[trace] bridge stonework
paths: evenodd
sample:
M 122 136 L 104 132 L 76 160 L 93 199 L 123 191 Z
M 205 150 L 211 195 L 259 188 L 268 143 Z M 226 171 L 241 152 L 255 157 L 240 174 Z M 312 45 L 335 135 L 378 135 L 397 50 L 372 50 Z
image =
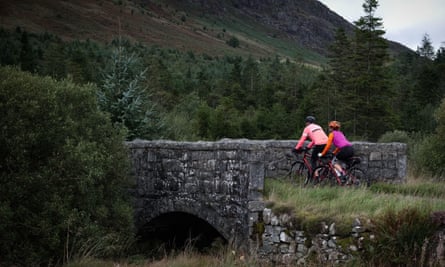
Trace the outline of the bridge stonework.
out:
M 136 179 L 135 200 L 135 220 L 137 228 L 141 228 L 157 217 L 170 212 L 183 212 L 197 217 L 205 221 L 215 229 L 230 243 L 239 249 L 258 252 L 269 245 L 257 243 L 268 239 L 255 238 L 255 225 L 263 219 L 265 208 L 262 192 L 265 178 L 282 177 L 287 174 L 290 162 L 286 155 L 298 140 L 271 140 L 257 141 L 242 139 L 224 139 L 216 142 L 201 142 L 151 141 L 137 140 L 126 143 L 131 157 L 133 173 Z M 390 182 L 404 182 L 406 173 L 406 145 L 399 143 L 379 144 L 375 143 L 355 142 L 354 146 L 357 155 L 362 158 L 362 166 L 373 179 Z

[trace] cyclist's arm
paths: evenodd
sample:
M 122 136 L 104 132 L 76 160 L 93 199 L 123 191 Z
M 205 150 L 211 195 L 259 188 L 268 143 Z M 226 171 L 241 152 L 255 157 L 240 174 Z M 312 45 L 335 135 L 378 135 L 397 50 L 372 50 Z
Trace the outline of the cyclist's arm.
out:
M 307 145 L 307 149 L 311 149 L 312 147 L 315 143 L 315 142 L 311 140 L 311 142 Z
M 326 154 L 329 150 L 332 144 L 334 136 L 334 134 L 332 131 L 330 134 L 329 132 L 328 140 L 326 145 L 323 151 L 321 152 L 322 156 L 326 155 Z
M 300 138 L 298 143 L 297 144 L 295 148 L 296 149 L 298 150 L 299 149 L 303 146 L 304 142 L 307 138 L 308 134 L 307 135 L 306 129 L 305 129 L 302 134 Z

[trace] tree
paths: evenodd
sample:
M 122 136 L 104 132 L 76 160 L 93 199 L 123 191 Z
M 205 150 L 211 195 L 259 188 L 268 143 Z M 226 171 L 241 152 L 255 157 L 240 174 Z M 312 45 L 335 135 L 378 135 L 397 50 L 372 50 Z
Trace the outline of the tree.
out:
M 32 45 L 28 37 L 28 33 L 25 31 L 23 31 L 21 37 L 21 48 L 20 55 L 21 69 L 25 71 L 35 72 L 36 71 L 37 61 L 37 57 Z
M 416 51 L 418 55 L 427 59 L 432 60 L 434 59 L 435 52 L 434 51 L 434 47 L 432 46 L 432 42 L 428 34 L 424 34 L 422 41 L 422 45 L 417 47 L 417 51 Z
M 102 85 L 98 92 L 99 104 L 102 110 L 110 113 L 113 122 L 124 126 L 128 129 L 127 139 L 142 138 L 149 139 L 161 137 L 163 124 L 154 104 L 149 98 L 148 89 L 143 87 L 143 82 L 145 78 L 146 69 L 142 69 L 139 59 L 133 54 L 128 54 L 123 46 L 119 46 L 113 52 L 109 63 L 104 71 Z
M 356 111 L 352 108 L 354 105 L 355 96 L 351 79 L 354 66 L 353 55 L 351 52 L 353 49 L 352 44 L 345 32 L 344 29 L 340 28 L 336 32 L 334 43 L 330 46 L 328 75 L 322 88 L 326 88 L 322 95 L 325 95 L 326 102 L 326 117 L 328 121 L 333 120 L 339 120 L 343 121 L 344 129 L 348 129 L 348 121 L 353 121 L 354 119 L 353 115 Z
M 407 129 L 418 131 L 425 133 L 432 133 L 436 126 L 434 118 L 434 112 L 438 107 L 442 98 L 444 97 L 445 89 L 442 81 L 444 76 L 439 63 L 439 60 L 434 56 L 434 52 L 427 34 L 422 38 L 422 45 L 418 47 L 417 52 L 403 75 L 409 78 L 409 83 L 405 88 L 407 91 L 404 101 L 403 114 L 406 124 L 412 127 L 415 126 L 415 129 Z
M 258 65 L 250 55 L 247 60 L 244 62 L 242 71 L 241 80 L 242 87 L 240 92 L 235 99 L 239 103 L 236 105 L 242 107 L 239 109 L 246 109 L 250 106 L 256 106 L 256 98 L 257 94 L 260 90 L 261 83 L 261 79 Z
M 69 81 L 56 81 L 48 77 L 42 78 L 8 67 L 0 67 L 0 125 L 1 131 L 0 140 L 0 266 L 47 266 L 66 262 L 88 250 L 91 256 L 117 256 L 125 253 L 126 246 L 133 236 L 133 214 L 128 191 L 132 185 L 129 179 L 129 157 L 123 144 L 124 138 L 122 130 L 113 127 L 108 116 L 98 110 L 96 98 L 96 89 L 93 85 L 79 86 Z
M 378 6 L 378 0 L 365 0 L 363 6 L 365 13 L 358 21 L 354 22 L 356 26 L 354 49 L 354 59 L 355 65 L 352 74 L 353 93 L 356 99 L 354 102 L 354 135 L 372 139 L 376 139 L 385 132 L 394 128 L 397 123 L 397 118 L 392 112 L 390 104 L 394 96 L 389 83 L 389 73 L 385 65 L 389 59 L 387 51 L 387 44 L 383 37 L 384 33 L 382 19 L 375 16 L 375 12 Z
M 417 155 L 416 167 L 423 172 L 430 174 L 434 177 L 438 177 L 438 179 L 443 179 L 445 172 L 445 155 L 443 152 L 445 148 L 445 97 L 436 111 L 434 115 L 437 125 L 435 132 L 431 135 L 423 139 L 418 148 Z

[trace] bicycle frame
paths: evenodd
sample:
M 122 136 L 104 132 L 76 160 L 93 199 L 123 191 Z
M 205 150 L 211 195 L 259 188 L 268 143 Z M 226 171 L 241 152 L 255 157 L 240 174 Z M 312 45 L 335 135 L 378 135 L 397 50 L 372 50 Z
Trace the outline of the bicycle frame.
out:
M 315 183 L 319 183 L 328 182 L 342 186 L 346 185 L 351 186 L 349 185 L 359 186 L 364 185 L 369 186 L 369 180 L 366 176 L 363 170 L 355 166 L 361 162 L 359 158 L 355 157 L 344 164 L 347 166 L 342 166 L 343 173 L 346 180 L 342 181 L 341 176 L 338 172 L 334 165 L 344 163 L 339 160 L 333 155 L 328 155 L 325 159 L 324 164 L 318 167 L 314 171 L 314 175 L 312 178 Z
M 302 157 L 298 155 L 294 154 L 293 155 L 293 161 L 290 168 L 288 175 L 293 181 L 294 179 L 293 175 L 295 175 L 299 177 L 304 175 L 306 176 L 304 181 L 305 185 L 311 177 L 312 175 L 312 168 L 310 160 L 311 155 L 310 150 L 310 149 L 305 148 L 301 150 L 301 153 L 303 153 Z
M 340 172 L 335 166 L 336 163 L 337 165 L 337 161 L 338 161 L 334 155 L 330 160 L 325 163 L 325 166 L 327 166 L 330 172 L 334 177 L 338 185 L 344 185 L 345 181 L 342 181 L 341 176 L 339 172 Z M 346 173 L 346 169 L 342 167 L 342 171 Z M 338 164 L 341 164 L 339 161 Z
M 293 180 L 291 175 L 295 174 L 300 177 L 304 175 L 305 173 L 304 185 L 308 184 L 310 180 L 311 180 L 313 175 L 313 171 L 311 161 L 311 155 L 312 157 L 311 149 L 305 148 L 301 149 L 301 153 L 304 153 L 302 157 L 299 156 L 294 154 L 297 158 L 292 162 L 288 176 Z M 321 163 L 320 159 L 319 158 L 319 163 Z

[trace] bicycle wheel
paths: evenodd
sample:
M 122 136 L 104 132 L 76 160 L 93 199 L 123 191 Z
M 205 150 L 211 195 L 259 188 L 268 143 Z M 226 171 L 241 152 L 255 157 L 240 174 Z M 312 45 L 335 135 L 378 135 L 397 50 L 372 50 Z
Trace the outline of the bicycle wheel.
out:
M 323 186 L 327 185 L 332 186 L 336 184 L 336 181 L 335 176 L 332 172 L 330 168 L 326 166 L 318 166 L 314 171 L 312 176 L 311 183 L 313 185 L 318 185 Z
M 295 181 L 297 183 L 301 183 L 303 180 L 303 183 L 306 183 L 306 179 L 307 181 L 309 175 L 309 171 L 303 161 L 299 160 L 297 160 L 292 163 L 289 173 L 289 176 L 291 180 L 291 181 Z
M 356 187 L 368 187 L 370 186 L 370 182 L 364 171 L 358 168 L 354 167 L 347 171 L 347 176 L 348 180 L 347 184 Z

